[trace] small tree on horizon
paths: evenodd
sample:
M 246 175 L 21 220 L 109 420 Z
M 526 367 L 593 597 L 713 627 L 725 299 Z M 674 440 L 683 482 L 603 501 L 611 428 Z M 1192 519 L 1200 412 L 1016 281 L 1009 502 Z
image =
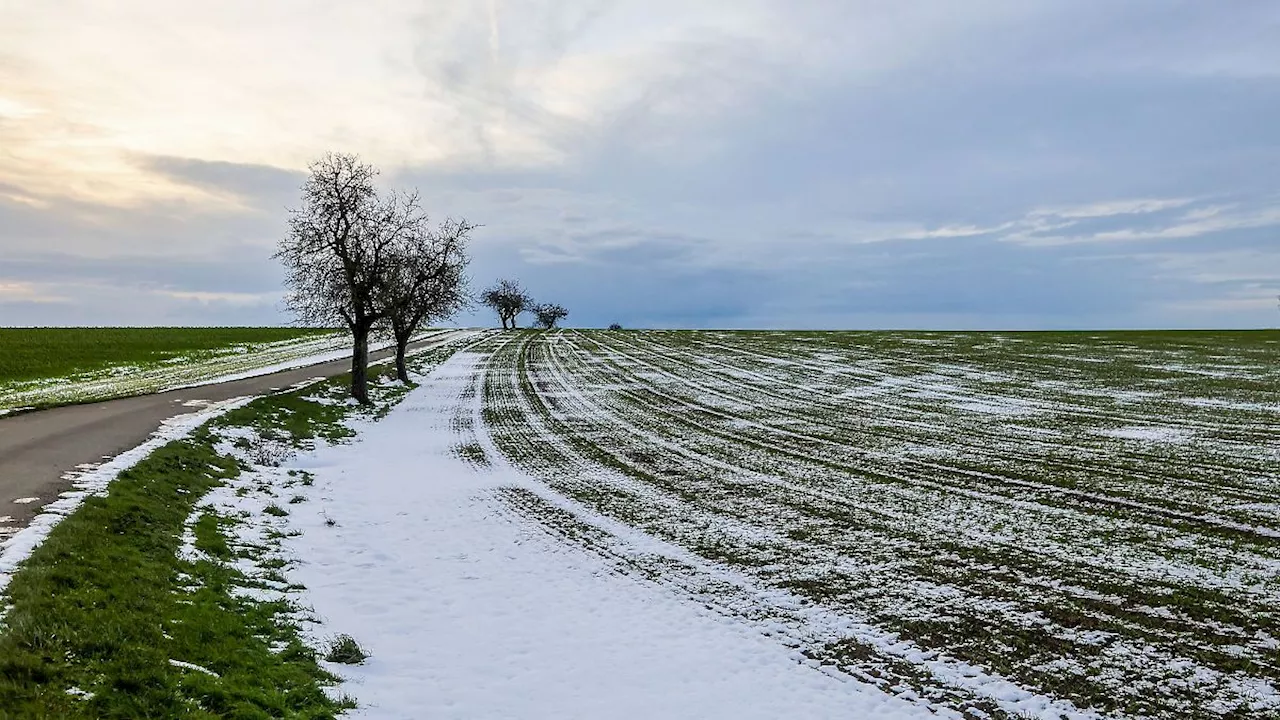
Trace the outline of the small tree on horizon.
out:
M 516 322 L 518 315 L 532 308 L 534 304 L 533 298 L 529 294 L 516 280 L 502 279 L 482 292 L 479 298 L 480 303 L 492 309 L 497 313 L 504 329 L 516 329 Z
M 559 321 L 566 317 L 569 313 L 564 307 L 557 304 L 547 303 L 543 303 L 534 306 L 532 309 L 536 317 L 536 324 L 540 327 L 547 329 L 553 329 Z

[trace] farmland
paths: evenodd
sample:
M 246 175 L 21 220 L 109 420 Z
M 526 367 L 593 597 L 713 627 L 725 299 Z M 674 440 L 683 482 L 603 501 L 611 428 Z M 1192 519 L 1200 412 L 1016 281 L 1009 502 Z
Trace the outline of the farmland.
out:
M 330 330 L 267 327 L 255 328 L 0 328 L 0 411 L 27 406 L 45 406 L 102 399 L 154 391 L 183 382 L 195 382 L 344 348 L 344 337 Z
M 484 409 L 475 419 L 460 409 L 458 454 L 481 466 L 497 451 L 540 480 L 547 493 L 511 488 L 502 493 L 509 509 L 615 561 L 617 566 L 754 624 L 810 658 L 931 706 L 998 717 L 1070 715 L 1079 710 L 1129 717 L 1267 717 L 1280 710 L 1280 339 L 1264 332 L 1049 334 L 722 332 L 568 332 L 493 336 L 481 349 L 473 392 Z
M 410 715 L 424 711 L 473 717 L 599 716 L 625 693 L 632 717 L 1066 718 L 1274 718 L 1280 708 L 1280 336 L 1272 332 L 1104 333 L 700 332 L 564 330 L 466 334 L 414 360 L 414 386 L 376 382 L 372 409 L 346 403 L 341 379 L 245 404 L 120 477 L 105 498 L 89 498 L 13 576 L 0 695 L 81 718 L 175 707 L 253 707 L 286 717 L 326 717 L 351 704 Z M 368 667 L 329 661 L 341 636 L 375 659 Z M 139 570 L 115 557 L 141 544 L 155 582 L 135 583 Z M 148 507 L 155 537 L 110 532 Z M 134 596 L 109 623 L 88 598 Z M 149 673 L 164 678 L 145 698 L 122 690 Z M 118 637 L 117 627 L 136 627 L 145 640 Z

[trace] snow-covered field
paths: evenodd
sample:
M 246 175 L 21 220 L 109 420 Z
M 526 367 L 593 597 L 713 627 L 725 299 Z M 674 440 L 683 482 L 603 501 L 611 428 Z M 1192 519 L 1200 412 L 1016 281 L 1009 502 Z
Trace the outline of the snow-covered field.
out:
M 365 705 L 360 715 L 384 718 L 721 718 L 838 717 L 925 718 L 930 714 L 852 678 L 820 672 L 794 650 L 759 633 L 757 629 L 690 602 L 660 586 L 623 573 L 599 555 L 564 542 L 509 510 L 499 493 L 514 488 L 546 494 L 545 487 L 495 456 L 493 465 L 478 467 L 453 453 L 458 441 L 477 439 L 454 430 L 459 417 L 478 417 L 482 408 L 472 390 L 485 356 L 462 352 L 431 374 L 426 385 L 375 427 L 364 427 L 357 446 L 325 448 L 285 466 L 313 473 L 315 501 L 296 512 L 289 528 L 304 531 L 285 545 L 301 563 L 290 578 L 308 587 L 307 598 L 324 623 L 320 633 L 350 633 L 373 653 L 365 666 L 330 668 L 349 678 L 348 691 Z
M 189 357 L 181 356 L 164 362 L 144 365 L 119 365 L 70 377 L 59 377 L 0 384 L 0 415 L 30 407 L 89 401 L 217 383 L 257 376 L 350 357 L 350 338 L 344 332 L 325 335 L 249 345 L 230 346 L 218 351 L 205 351 Z M 421 336 L 425 338 L 445 331 L 428 331 Z M 390 344 L 384 341 L 372 345 L 375 350 Z
M 318 647 L 337 634 L 351 635 L 372 654 L 362 666 L 333 665 L 366 717 L 963 718 L 1265 718 L 1280 713 L 1280 349 L 1273 344 L 1227 347 L 1122 335 L 1066 340 L 999 334 L 567 332 L 492 335 L 438 367 L 383 420 L 358 422 L 358 439 L 262 464 L 210 497 L 213 507 L 251 519 L 240 528 L 286 561 L 279 590 L 311 610 L 305 627 Z

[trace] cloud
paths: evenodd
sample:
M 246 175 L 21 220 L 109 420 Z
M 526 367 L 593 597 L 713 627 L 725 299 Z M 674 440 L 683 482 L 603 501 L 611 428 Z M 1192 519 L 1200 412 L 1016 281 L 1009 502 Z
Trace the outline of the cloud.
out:
M 1246 230 L 1280 226 L 1280 198 L 1270 198 L 1262 204 L 1247 206 L 1241 204 L 1209 205 L 1189 209 L 1174 217 L 1140 221 L 1135 224 L 1090 232 L 1078 220 L 1134 215 L 1144 215 L 1186 206 L 1193 201 L 1185 200 L 1112 202 L 1054 212 L 1039 210 L 1033 211 L 1023 222 L 1015 224 L 1011 232 L 1002 237 L 1004 241 L 1033 246 L 1046 246 L 1091 243 L 1125 243 L 1145 241 L 1186 239 Z
M 284 294 L 280 292 L 257 293 L 203 292 L 166 290 L 161 292 L 162 295 L 179 300 L 190 300 L 205 304 L 223 304 L 235 306 L 259 306 L 279 302 Z
M 71 302 L 69 298 L 47 293 L 38 285 L 30 282 L 22 281 L 0 281 L 0 302 L 7 303 L 19 302 L 24 303 L 64 303 Z
M 1065 218 L 1069 219 L 1110 217 L 1120 215 L 1143 214 L 1157 212 L 1182 207 L 1194 201 L 1189 198 L 1173 198 L 1169 199 L 1143 199 L 1102 202 L 1058 208 L 1039 208 L 1028 214 L 1032 217 Z
M 234 208 L 277 212 L 285 205 L 296 201 L 298 190 L 305 179 L 305 173 L 297 170 L 254 164 L 225 162 L 166 156 L 144 156 L 136 157 L 136 163 L 141 167 L 176 183 L 200 190 L 230 202 Z
M 374 7 L 303 2 L 109 5 L 73 0 L 15 7 L 0 30 L 0 233 L 4 283 L 27 283 L 36 296 L 68 298 L 61 304 L 3 300 L 6 321 L 279 321 L 279 271 L 270 257 L 308 160 L 327 150 L 354 150 L 384 168 L 387 183 L 421 187 L 429 212 L 479 221 L 471 273 L 482 283 L 503 274 L 521 277 L 538 295 L 570 306 L 572 324 L 871 326 L 1105 326 L 1179 323 L 1171 301 L 1218 309 L 1220 324 L 1272 323 L 1272 311 L 1245 302 L 1277 276 L 1275 168 L 1280 167 L 1280 52 L 1264 31 L 1278 19 L 1275 3 L 1240 1 L 1229 14 L 1196 2 L 1077 3 L 1068 0 L 951 2 L 583 0 L 511 3 L 380 0 Z M 1250 258 L 1239 266 L 1217 259 L 1225 252 Z

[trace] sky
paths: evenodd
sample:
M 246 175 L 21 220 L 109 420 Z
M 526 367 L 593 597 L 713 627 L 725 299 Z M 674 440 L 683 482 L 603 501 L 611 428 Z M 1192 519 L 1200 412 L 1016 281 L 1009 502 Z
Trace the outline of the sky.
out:
M 379 168 L 385 187 L 418 188 L 431 215 L 477 221 L 470 272 L 477 289 L 503 276 L 520 279 L 536 298 L 568 307 L 567 325 L 579 327 L 1021 329 L 1277 327 L 1280 315 L 1280 3 L 1263 0 L 376 0 L 359 3 L 287 0 L 204 3 L 0 0 L 0 325 L 265 325 L 291 322 L 281 303 L 281 270 L 271 258 L 310 161 L 328 151 L 354 152 Z M 475 311 L 455 319 L 463 325 L 496 325 L 496 319 Z

